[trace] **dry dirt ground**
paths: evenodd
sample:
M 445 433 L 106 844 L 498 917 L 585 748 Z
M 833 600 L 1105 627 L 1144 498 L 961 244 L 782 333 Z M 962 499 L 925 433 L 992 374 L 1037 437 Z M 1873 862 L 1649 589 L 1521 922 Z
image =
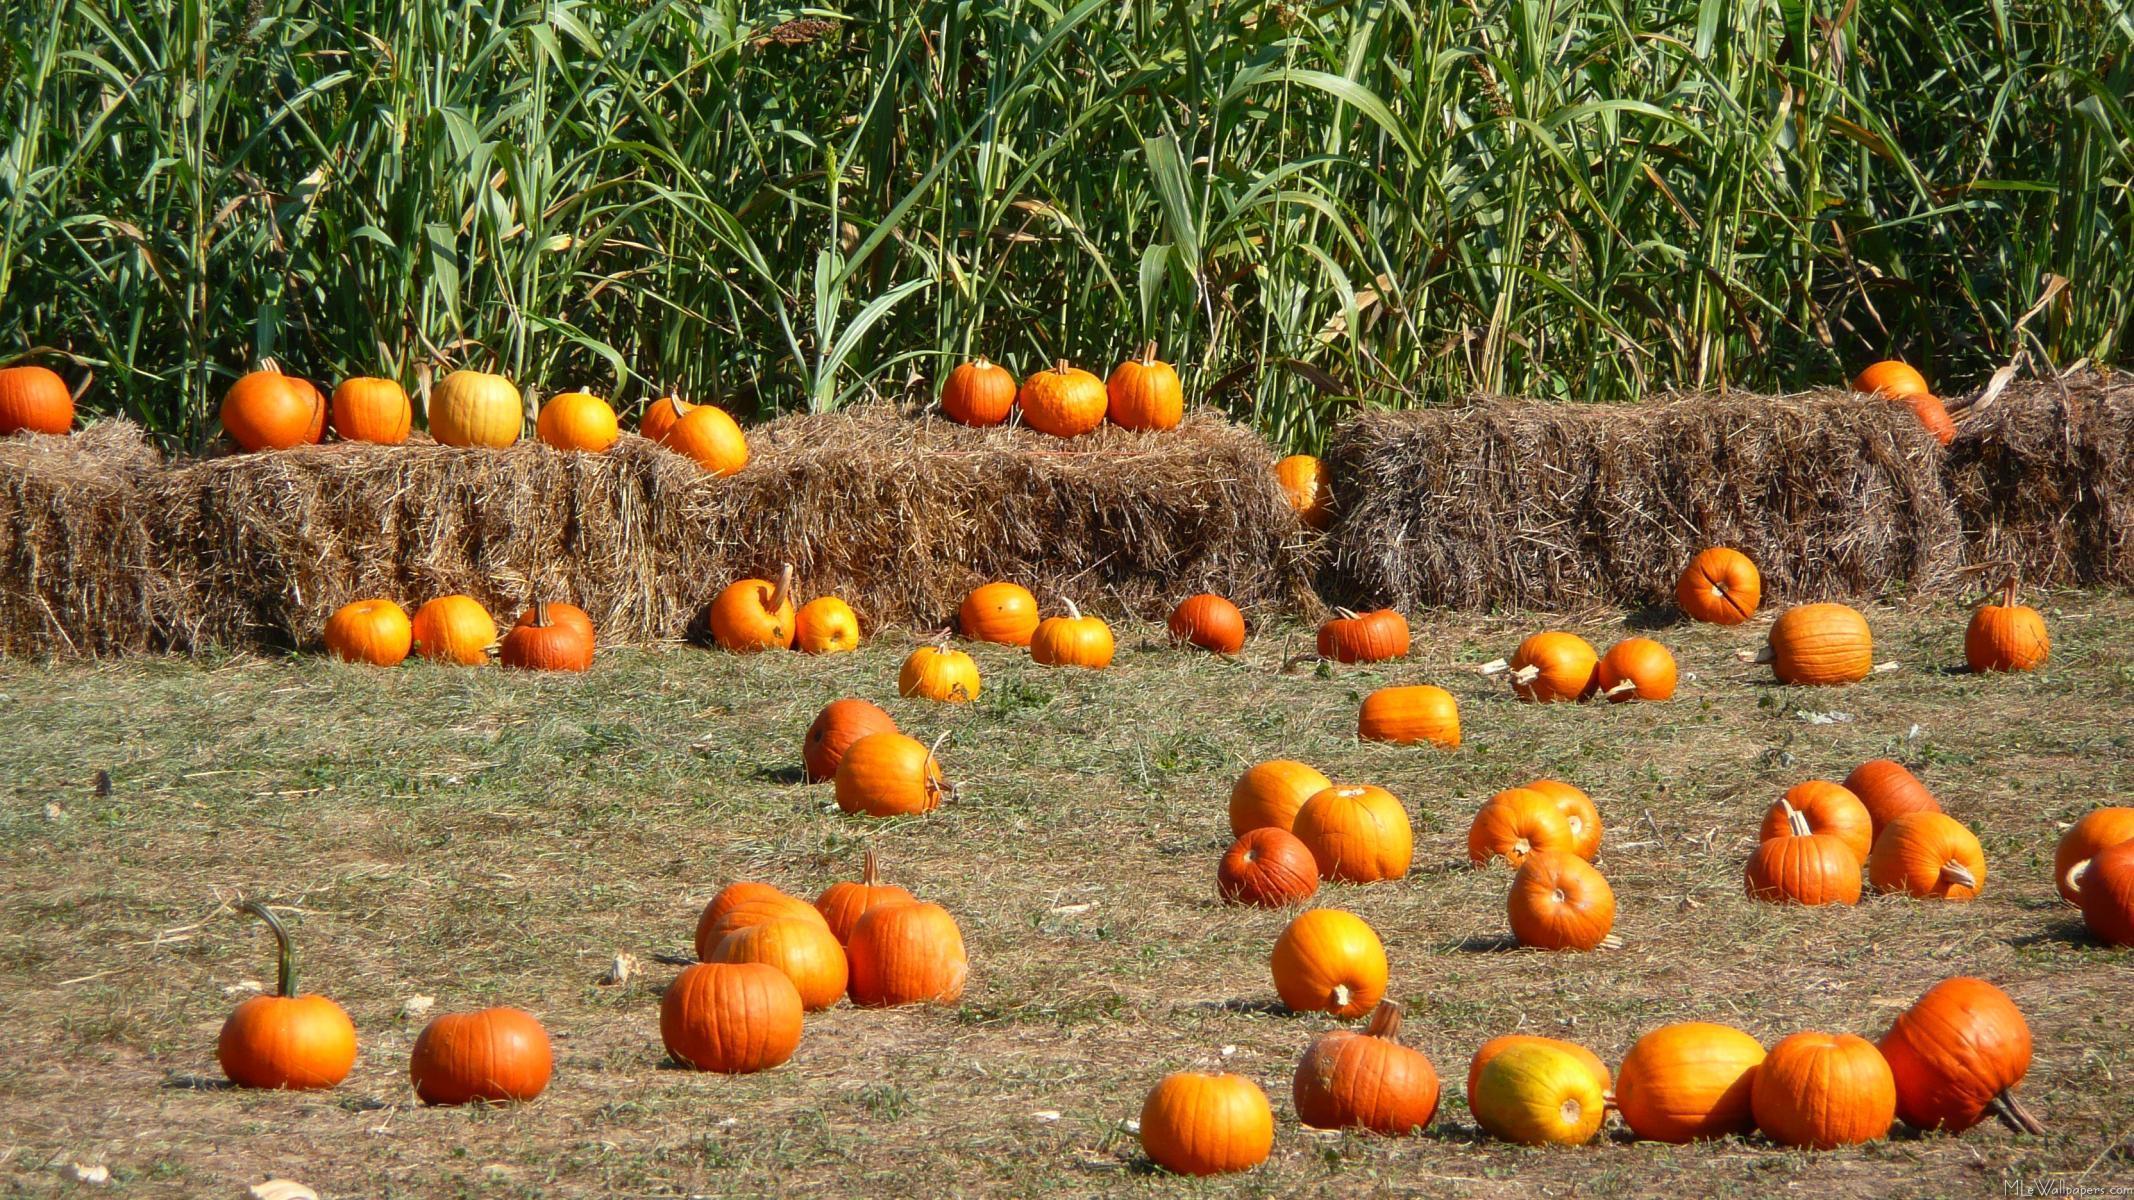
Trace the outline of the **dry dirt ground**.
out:
M 606 653 L 586 677 L 534 678 L 491 670 L 349 668 L 312 657 L 0 664 L 0 711 L 12 733 L 0 826 L 0 1189 L 29 1196 L 70 1192 L 66 1163 L 105 1164 L 118 1194 L 226 1196 L 270 1175 L 297 1177 L 329 1196 L 1294 1194 L 1391 1195 L 2001 1195 L 2038 1184 L 2134 1188 L 2134 956 L 2095 945 L 2049 883 L 2050 851 L 2066 821 L 2134 792 L 2134 598 L 2074 593 L 2046 598 L 2057 651 L 2036 675 L 1981 678 L 1958 671 L 1964 610 L 1949 602 L 1871 609 L 1881 652 L 1906 668 L 1849 690 L 1797 691 L 1732 658 L 1763 629 L 1661 628 L 1694 678 L 1669 705 L 1528 707 L 1463 667 L 1505 654 L 1541 618 L 1419 614 L 1411 661 L 1319 677 L 1275 669 L 1309 631 L 1265 629 L 1236 663 L 1167 648 L 1154 627 L 1123 627 L 1117 666 L 1104 674 L 1039 668 L 1006 648 L 978 647 L 984 694 L 965 708 L 896 699 L 901 634 L 839 659 L 731 656 L 689 648 Z M 1635 1143 L 1617 1129 L 1593 1147 L 1543 1152 L 1481 1140 L 1459 1094 L 1468 1056 L 1486 1037 L 1518 1029 L 1578 1038 L 1614 1062 L 1643 1030 L 1690 1017 L 1734 1023 L 1768 1042 L 1805 1027 L 1878 1034 L 1926 986 L 1960 972 L 1997 981 L 2030 1015 L 2038 1056 L 2023 1094 L 2054 1132 L 2023 1140 L 1996 1126 L 1809 1155 L 1750 1138 L 1688 1148 Z M 1285 914 L 1222 907 L 1212 885 L 1230 783 L 1249 763 L 1283 755 L 1394 790 L 1415 818 L 1418 864 L 1405 881 L 1322 890 L 1320 902 L 1362 913 L 1387 940 L 1408 1029 L 1448 1083 L 1437 1124 L 1400 1141 L 1308 1132 L 1289 1117 L 1292 1064 L 1329 1018 L 1278 1010 L 1266 961 Z M 761 878 L 806 895 L 853 873 L 872 843 L 889 877 L 954 912 L 972 950 L 973 984 L 956 1008 L 815 1014 L 791 1063 L 754 1078 L 695 1075 L 668 1063 L 655 1024 L 664 965 L 619 988 L 597 983 L 612 956 L 686 952 L 698 909 L 723 882 Z M 1739 881 L 1761 812 L 1787 785 L 1887 753 L 1906 758 L 1985 843 L 1992 873 L 1975 905 L 1873 900 L 1854 909 L 1794 910 L 1748 902 Z M 1503 950 L 1505 872 L 1464 866 L 1464 828 L 1482 797 L 1544 773 L 1579 782 L 1600 800 L 1624 950 L 1578 955 Z M 363 1039 L 354 1075 L 330 1094 L 260 1094 L 220 1088 L 212 1047 L 239 981 L 273 979 L 266 931 L 224 907 L 240 891 L 289 908 L 307 984 L 346 1005 Z M 799 738 L 818 705 L 846 693 L 882 701 L 912 733 L 953 732 L 943 757 L 962 797 L 929 818 L 882 823 L 837 814 L 827 789 L 798 782 Z M 404 1079 L 417 994 L 444 1011 L 508 1002 L 536 1012 L 557 1039 L 555 1082 L 535 1104 L 503 1109 L 423 1109 Z M 1221 1065 L 1260 1081 L 1279 1115 L 1273 1160 L 1245 1176 L 1200 1184 L 1153 1173 L 1123 1124 L 1163 1072 Z M 1353 713 L 1372 686 L 1439 681 L 1461 698 L 1467 743 L 1455 753 L 1357 743 Z M 1605 646 L 1640 619 L 1554 618 Z

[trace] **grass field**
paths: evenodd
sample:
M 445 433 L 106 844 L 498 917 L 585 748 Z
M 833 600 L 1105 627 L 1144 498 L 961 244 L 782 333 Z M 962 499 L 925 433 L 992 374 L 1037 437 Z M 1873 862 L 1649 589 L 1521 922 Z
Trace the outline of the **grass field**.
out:
M 1120 663 L 1107 674 L 1044 670 L 999 647 L 978 649 L 987 684 L 977 704 L 952 710 L 893 698 L 901 636 L 839 659 L 618 650 L 577 679 L 435 669 L 361 670 L 307 658 L 0 665 L 0 707 L 14 733 L 0 835 L 0 1191 L 67 1192 L 66 1163 L 107 1164 L 121 1194 L 220 1196 L 280 1174 L 334 1196 L 875 1194 L 2000 1195 L 2019 1182 L 2134 1186 L 2134 958 L 2092 944 L 2053 893 L 2048 862 L 2063 822 L 2134 790 L 2134 598 L 2063 593 L 2047 604 L 2056 653 L 2034 676 L 1981 678 L 1959 672 L 1964 611 L 1949 602 L 1871 611 L 1881 651 L 1906 669 L 1845 691 L 1781 690 L 1731 656 L 1761 629 L 1665 628 L 1692 679 L 1667 706 L 1533 707 L 1452 666 L 1505 654 L 1536 619 L 1421 616 L 1412 662 L 1319 677 L 1276 670 L 1306 630 L 1265 630 L 1235 664 L 1169 650 L 1152 627 L 1122 628 Z M 1611 1137 L 1579 1151 L 1534 1152 L 1479 1139 L 1458 1094 L 1469 1054 L 1488 1036 L 1519 1029 L 1569 1035 L 1614 1062 L 1642 1030 L 1692 1016 L 1736 1024 L 1768 1043 L 1802 1027 L 1879 1034 L 1930 983 L 1961 972 L 1995 980 L 2026 1010 L 2038 1041 L 2025 1096 L 2054 1132 L 2022 1140 L 1995 1126 L 1811 1156 L 1750 1139 L 1682 1149 Z M 1323 889 L 1319 902 L 1360 912 L 1385 935 L 1408 1028 L 1448 1084 L 1437 1125 L 1401 1141 L 1307 1133 L 1287 1113 L 1295 1057 L 1329 1019 L 1278 1010 L 1265 959 L 1284 914 L 1223 908 L 1212 888 L 1230 782 L 1249 763 L 1283 755 L 1393 789 L 1416 818 L 1419 865 L 1403 882 Z M 674 1070 L 658 1043 L 657 998 L 705 900 L 725 881 L 762 878 L 808 896 L 855 871 L 864 846 L 878 845 L 887 876 L 956 913 L 972 953 L 973 983 L 957 1008 L 812 1015 L 795 1060 L 759 1077 L 727 1078 Z M 1992 874 L 1975 905 L 1872 900 L 1852 910 L 1788 910 L 1745 900 L 1739 878 L 1761 811 L 1786 785 L 1896 753 L 1984 840 Z M 1625 949 L 1573 956 L 1502 950 L 1506 873 L 1465 868 L 1463 830 L 1481 797 L 1545 772 L 1586 786 L 1610 823 L 1601 864 L 1618 892 Z M 239 891 L 288 907 L 306 984 L 346 1005 L 363 1038 L 355 1075 L 330 1094 L 244 1093 L 220 1087 L 213 1040 L 240 980 L 273 981 L 266 932 L 223 907 Z M 942 756 L 963 794 L 934 817 L 886 824 L 842 816 L 797 776 L 800 735 L 817 706 L 843 693 L 876 698 L 917 734 L 954 733 Z M 404 1076 L 417 1022 L 395 1015 L 418 994 L 445 1011 L 506 1002 L 536 1012 L 558 1041 L 556 1081 L 537 1103 L 508 1109 L 422 1109 Z M 1161 1073 L 1222 1063 L 1259 1081 L 1277 1104 L 1275 1157 L 1246 1176 L 1200 1185 L 1153 1174 L 1124 1125 Z M 1356 743 L 1354 705 L 1374 685 L 1428 678 L 1460 696 L 1468 742 L 1454 754 Z M 645 974 L 619 988 L 597 983 L 616 952 L 647 958 Z M 1623 632 L 1619 615 L 1570 624 L 1604 645 Z

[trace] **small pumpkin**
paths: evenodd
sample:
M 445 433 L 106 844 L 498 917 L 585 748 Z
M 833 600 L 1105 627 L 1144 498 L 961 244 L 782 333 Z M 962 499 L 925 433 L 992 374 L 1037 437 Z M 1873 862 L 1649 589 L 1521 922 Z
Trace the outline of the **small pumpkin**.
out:
M 982 356 L 954 367 L 944 381 L 940 395 L 941 410 L 952 420 L 970 426 L 990 426 L 999 424 L 1006 420 L 1013 408 L 1017 392 L 1017 382 L 1011 373 Z
M 1310 455 L 1298 454 L 1285 457 L 1275 464 L 1275 475 L 1279 486 L 1304 525 L 1312 529 L 1324 529 L 1331 523 L 1333 516 L 1333 497 L 1327 472 L 1321 459 Z
M 411 621 L 412 650 L 426 659 L 469 666 L 483 665 L 488 661 L 489 651 L 500 639 L 494 619 L 479 602 L 464 594 L 431 599 L 418 608 Z
M 1615 1078 L 1615 1102 L 1625 1121 L 1640 1139 L 1682 1143 L 1748 1132 L 1754 1125 L 1752 1093 L 1755 1072 L 1766 1057 L 1764 1048 L 1751 1036 L 1732 1027 L 1704 1022 L 1686 1022 L 1659 1027 L 1640 1038 L 1624 1058 Z
M 1867 810 L 1872 823 L 1871 838 L 1876 836 L 1896 817 L 1913 812 L 1941 812 L 1938 800 L 1910 770 L 1891 759 L 1877 759 L 1861 764 L 1848 775 L 1843 785 L 1856 796 Z
M 281 450 L 318 441 L 323 434 L 327 406 L 315 387 L 304 379 L 284 374 L 270 358 L 260 368 L 237 379 L 225 394 L 219 414 L 224 430 L 238 446 L 247 451 Z
M 871 848 L 865 852 L 861 879 L 857 882 L 847 881 L 830 884 L 815 901 L 815 907 L 822 916 L 829 930 L 841 946 L 849 944 L 851 933 L 860 918 L 874 908 L 896 903 L 913 903 L 917 900 L 906 888 L 879 882 L 876 852 Z
M 1507 903 L 1510 928 L 1521 945 L 1538 949 L 1590 951 L 1600 946 L 1610 934 L 1617 907 L 1611 888 L 1600 872 L 1576 854 L 1566 851 L 1539 851 L 1528 855 L 1515 874 Z
M 1144 1152 L 1159 1167 L 1181 1175 L 1206 1176 L 1244 1171 L 1265 1162 L 1273 1143 L 1273 1117 L 1270 1102 L 1258 1085 L 1240 1075 L 1181 1072 L 1166 1076 L 1149 1092 L 1140 1114 L 1139 1135 Z
M 1897 1116 L 1916 1128 L 1958 1133 L 1977 1125 L 1989 1112 L 2019 1132 L 2044 1133 L 2043 1126 L 2019 1102 L 2013 1092 L 2031 1066 L 2034 1039 L 2019 1009 L 2004 992 L 1983 980 L 1958 976 L 1937 983 L 1898 1018 L 1878 1044 L 1895 1084 Z
M 1245 619 L 1237 607 L 1225 597 L 1211 593 L 1201 593 L 1181 601 L 1168 618 L 1168 630 L 1174 639 L 1220 654 L 1233 655 L 1242 649 L 1246 636 Z
M 1023 380 L 1016 398 L 1016 404 L 1026 425 L 1040 432 L 1060 437 L 1072 437 L 1095 431 L 1104 421 L 1109 403 L 1106 387 L 1095 376 L 1059 359 L 1052 368 L 1035 372 Z
M 924 1003 L 954 1004 L 961 998 L 968 978 L 968 962 L 961 934 L 951 914 L 935 903 L 884 904 L 867 910 L 855 923 L 848 946 L 851 974 L 850 990 L 853 1001 L 860 1006 L 879 1007 Z
M 766 650 L 792 648 L 796 629 L 792 601 L 793 566 L 787 563 L 777 584 L 751 577 L 730 584 L 717 595 L 708 609 L 706 622 L 717 645 L 733 653 L 754 653 Z
M 551 1040 L 537 1018 L 516 1007 L 494 1007 L 473 1012 L 445 1014 L 433 1019 L 419 1034 L 411 1054 L 410 1077 L 419 1098 L 427 1105 L 457 1105 L 477 1101 L 494 1103 L 531 1101 L 544 1091 L 553 1073 Z
M 1361 740 L 1390 742 L 1405 745 L 1426 741 L 1442 749 L 1456 749 L 1462 742 L 1457 702 L 1450 692 L 1430 684 L 1381 688 L 1366 696 L 1359 709 L 1358 736 Z
M 264 906 L 253 900 L 242 900 L 237 909 L 266 921 L 275 938 L 278 958 L 277 988 L 273 994 L 253 996 L 237 1006 L 223 1024 L 217 1043 L 217 1061 L 233 1085 L 246 1088 L 305 1090 L 330 1089 L 346 1079 L 357 1056 L 357 1033 L 345 1010 L 324 995 L 298 992 L 294 949 L 286 927 Z
M 858 617 L 849 604 L 836 596 L 823 596 L 810 601 L 799 609 L 794 618 L 795 647 L 803 652 L 816 655 L 849 652 L 857 649 L 861 641 Z
M 1466 1094 L 1472 1096 L 1478 1091 L 1480 1073 L 1487 1063 L 1506 1050 L 1518 1045 L 1539 1044 L 1567 1052 L 1584 1065 L 1595 1081 L 1598 1089 L 1605 1094 L 1611 1086 L 1612 1078 L 1608 1067 L 1597 1055 L 1585 1047 L 1572 1042 L 1533 1035 L 1509 1034 L 1491 1039 L 1478 1049 L 1471 1062 L 1466 1085 Z
M 1597 683 L 1600 694 L 1615 703 L 1637 700 L 1656 702 L 1669 700 L 1675 692 L 1678 678 L 1677 664 L 1670 651 L 1662 644 L 1649 638 L 1637 637 L 1618 642 L 1600 659 L 1597 670 Z
M 517 387 L 501 375 L 459 369 L 446 375 L 431 391 L 427 401 L 429 430 L 436 441 L 445 446 L 503 448 L 516 443 L 524 425 L 525 403 Z
M 812 905 L 769 884 L 749 880 L 727 885 L 709 901 L 700 915 L 694 936 L 693 947 L 699 960 L 711 961 L 723 937 L 735 930 L 784 919 L 823 923 L 827 931 L 828 925 L 821 912 Z
M 1334 785 L 1312 796 L 1297 810 L 1290 831 L 1310 849 L 1323 878 L 1344 882 L 1368 883 L 1404 877 L 1412 863 L 1413 845 L 1411 823 L 1400 801 L 1384 789 L 1370 785 Z
M 2126 841 L 2104 849 L 2095 855 L 2084 873 L 2080 904 L 2086 926 L 2097 939 L 2109 945 L 2134 947 L 2134 841 Z
M 1864 864 L 1873 845 L 1874 835 L 1871 816 L 1859 798 L 1843 786 L 1821 780 L 1808 780 L 1791 787 L 1782 799 L 1768 810 L 1760 831 L 1760 840 L 1768 840 L 1794 833 L 1790 813 L 1797 811 L 1813 833 L 1836 836 L 1852 850 L 1855 858 Z
M 1754 614 L 1760 604 L 1761 594 L 1760 574 L 1752 561 L 1738 550 L 1725 547 L 1713 547 L 1700 552 L 1680 576 L 1676 589 L 1677 604 L 1685 614 L 1694 620 L 1728 626 L 1740 624 Z
M 1866 864 L 1871 885 L 1880 893 L 1903 892 L 1916 898 L 1968 901 L 1980 894 L 1987 878 L 1983 850 L 1974 834 L 1954 819 L 1938 812 L 1908 814 L 1891 821 L 1876 838 Z
M 1145 343 L 1139 355 L 1120 363 L 1106 382 L 1109 419 L 1123 428 L 1134 430 L 1170 430 L 1182 421 L 1184 400 L 1181 383 L 1174 367 L 1156 358 L 1157 343 L 1152 340 Z
M 764 963 L 782 972 L 794 985 L 806 1011 L 817 1011 L 834 1005 L 844 995 L 848 981 L 847 953 L 823 920 L 782 918 L 732 929 L 720 939 L 708 961 L 722 963 Z
M 1038 625 L 1030 640 L 1031 659 L 1041 665 L 1082 667 L 1092 669 L 1104 669 L 1112 662 L 1115 646 L 1110 628 L 1100 617 L 1084 616 L 1072 600 L 1062 598 L 1068 615 L 1047 618 Z
M 835 799 L 841 811 L 880 817 L 924 813 L 937 809 L 946 790 L 941 769 L 933 749 L 901 733 L 883 732 L 864 736 L 848 746 L 835 772 Z
M 1217 875 L 1218 892 L 1226 903 L 1282 908 L 1306 900 L 1316 892 L 1321 881 L 1317 862 L 1310 849 L 1292 833 L 1270 825 L 1246 831 L 1228 850 L 1219 864 Z
M 521 615 L 499 643 L 499 663 L 506 668 L 533 670 L 586 671 L 594 659 L 596 637 L 590 618 L 578 606 L 555 602 L 537 601 L 533 608 Z
M 663 1044 L 675 1060 L 695 1069 L 733 1074 L 755 1073 L 788 1062 L 800 1042 L 804 1018 L 801 994 L 786 974 L 762 962 L 701 962 L 685 968 L 667 988 L 661 1000 L 660 1029 Z
M 2032 670 L 2046 661 L 2050 653 L 2050 639 L 2042 616 L 2035 608 L 2017 603 L 2018 578 L 2012 572 L 2004 585 L 2001 604 L 1984 604 L 1974 614 L 1966 632 L 1965 649 L 1967 663 L 1974 672 Z
M 1745 886 L 1749 897 L 1765 901 L 1809 906 L 1858 903 L 1861 893 L 1861 860 L 1849 842 L 1836 834 L 1814 832 L 1804 812 L 1794 808 L 1790 800 L 1782 799 L 1776 807 L 1786 824 L 1784 833 L 1772 833 L 1767 819 L 1763 839 L 1752 853 L 1745 869 Z
M 1784 684 L 1819 686 L 1850 684 L 1867 678 L 1874 668 L 1872 640 L 1866 618 L 1856 610 L 1842 604 L 1822 603 L 1795 607 L 1782 614 L 1770 629 L 1766 649 L 1776 677 Z
M 1510 659 L 1508 676 L 1515 695 L 1529 702 L 1579 701 L 1591 697 L 1599 689 L 1599 663 L 1597 654 L 1589 643 L 1576 635 L 1558 631 L 1545 631 L 1525 638 Z
M 833 779 L 846 750 L 859 739 L 874 733 L 897 732 L 895 720 L 877 705 L 863 699 L 843 698 L 832 702 L 821 710 L 811 723 L 804 737 L 803 756 L 804 773 L 808 782 L 819 783 Z
M 1245 772 L 1233 787 L 1228 808 L 1231 832 L 1239 837 L 1257 828 L 1271 827 L 1290 832 L 1297 811 L 1313 795 L 1334 785 L 1325 775 L 1309 765 L 1292 760 L 1278 759 L 1257 764 Z
M 959 625 L 965 637 L 979 641 L 1027 647 L 1040 623 L 1037 601 L 1028 590 L 1016 584 L 1005 582 L 994 582 L 979 586 L 966 596 L 959 609 Z
M 1470 826 L 1467 844 L 1471 862 L 1479 867 L 1499 857 L 1516 869 L 1535 850 L 1577 851 L 1578 840 L 1557 801 L 1546 794 L 1526 788 L 1512 788 L 1498 793 L 1480 807 Z
M 1383 1000 L 1373 1010 L 1368 1023 L 1362 1031 L 1334 1030 L 1316 1036 L 1302 1055 L 1293 1078 L 1293 1099 L 1298 1119 L 1307 1126 L 1324 1129 L 1358 1128 L 1390 1136 L 1404 1136 L 1427 1128 L 1437 1111 L 1441 1083 L 1432 1063 L 1422 1051 L 1400 1044 L 1401 1007 Z
M 1896 1094 L 1891 1068 L 1874 1044 L 1856 1036 L 1809 1031 L 1792 1034 L 1774 1045 L 1754 1074 L 1751 1096 L 1755 1124 L 1776 1143 L 1826 1150 L 1886 1138 L 1895 1118 Z
M 968 653 L 947 647 L 945 637 L 939 644 L 919 646 L 908 655 L 900 669 L 898 687 L 899 694 L 906 697 L 915 696 L 937 701 L 961 703 L 975 699 L 980 692 L 981 684 L 978 666 Z
M 1404 616 L 1393 609 L 1381 609 L 1360 614 L 1347 608 L 1337 608 L 1334 615 L 1322 624 L 1317 632 L 1316 649 L 1320 657 L 1346 664 L 1378 662 L 1405 657 L 1410 649 L 1410 629 Z
M 1931 388 L 1920 372 L 1909 364 L 1899 360 L 1883 360 L 1871 364 L 1856 375 L 1852 382 L 1852 389 L 1857 392 L 1894 398 L 1929 393 Z
M 671 393 L 650 402 L 640 420 L 639 432 L 641 436 L 656 443 L 662 442 L 666 434 L 679 419 L 699 407 Z
M 1537 792 L 1553 801 L 1568 825 L 1572 839 L 1571 852 L 1588 861 L 1594 860 L 1601 850 L 1604 832 L 1602 822 L 1596 806 L 1587 793 L 1567 783 L 1552 779 L 1537 779 L 1523 786 L 1526 790 Z
M 707 404 L 694 406 L 668 426 L 657 440 L 659 444 L 692 460 L 708 474 L 723 477 L 737 473 L 748 464 L 750 453 L 746 436 L 731 416 L 718 407 Z
M 404 389 L 396 380 L 372 377 L 351 377 L 336 386 L 331 396 L 330 413 L 332 429 L 341 439 L 379 444 L 400 444 L 406 441 L 412 426 L 412 405 Z
M 383 599 L 363 599 L 344 605 L 330 617 L 325 628 L 324 639 L 327 651 L 340 661 L 390 667 L 399 664 L 408 656 L 412 641 L 412 624 L 406 612 L 394 601 Z
M 1595 1077 L 1585 1057 L 1548 1039 L 1535 1038 L 1504 1045 L 1470 1073 L 1468 1107 L 1483 1130 L 1500 1139 L 1523 1145 L 1584 1145 L 1597 1134 L 1605 1116 L 1604 1084 Z
M 1389 970 L 1383 944 L 1374 930 L 1358 916 L 1340 909 L 1311 909 L 1293 919 L 1276 941 L 1270 962 L 1275 988 L 1284 1005 L 1296 1012 L 1323 1011 L 1351 1019 L 1370 1011 L 1384 996 Z
M 0 438 L 25 431 L 64 436 L 71 431 L 75 410 L 73 396 L 62 377 L 44 366 L 20 365 L 0 369 Z
M 556 393 L 540 408 L 536 422 L 536 435 L 544 443 L 559 450 L 601 453 L 610 448 L 620 437 L 619 421 L 611 406 L 603 399 L 582 391 Z
M 2072 826 L 2057 844 L 2054 857 L 2054 876 L 2058 893 L 2070 904 L 2079 906 L 2081 902 L 2082 877 L 2097 854 L 2124 841 L 2134 840 L 2134 807 L 2103 807 L 2086 814 Z

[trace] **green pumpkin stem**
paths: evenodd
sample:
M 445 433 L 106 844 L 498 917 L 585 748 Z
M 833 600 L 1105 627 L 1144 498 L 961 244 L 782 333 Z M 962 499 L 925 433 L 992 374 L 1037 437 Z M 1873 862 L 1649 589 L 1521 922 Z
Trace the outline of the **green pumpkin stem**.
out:
M 284 998 L 294 998 L 297 994 L 295 957 L 292 942 L 284 925 L 265 906 L 254 900 L 247 898 L 240 900 L 237 906 L 238 911 L 256 916 L 265 921 L 275 936 L 278 954 L 278 970 L 277 995 Z

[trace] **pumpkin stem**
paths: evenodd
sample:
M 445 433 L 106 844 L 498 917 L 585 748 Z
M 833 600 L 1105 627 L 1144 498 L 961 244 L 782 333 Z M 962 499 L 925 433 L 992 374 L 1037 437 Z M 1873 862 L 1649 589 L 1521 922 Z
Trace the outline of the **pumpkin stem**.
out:
M 1402 1015 L 1402 1008 L 1398 1003 L 1382 999 L 1372 1011 L 1368 1023 L 1363 1031 L 1366 1036 L 1381 1038 L 1390 1041 L 1398 1041 Z
M 1063 596 L 1062 603 L 1071 619 L 1079 620 L 1083 615 L 1075 603 L 1070 598 Z
M 921 780 L 923 788 L 938 794 L 942 789 L 942 785 L 935 780 L 927 769 L 930 764 L 938 769 L 937 755 L 939 749 L 950 735 L 950 731 L 944 729 L 929 747 L 921 769 Z M 873 852 L 869 851 L 870 865 Z M 949 790 L 953 796 L 953 786 Z
M 1804 813 L 1792 806 L 1789 800 L 1782 798 L 1779 802 L 1786 816 L 1792 835 L 1796 837 L 1807 837 L 1813 833 Z
M 1995 1095 L 1989 1103 L 1989 1107 L 2002 1122 L 2015 1132 L 2041 1136 L 2048 1132 L 2042 1122 L 2024 1106 L 2019 1101 L 2011 1090 L 2003 1090 Z
M 984 370 L 992 365 L 987 356 L 982 353 L 976 356 L 972 361 L 972 365 L 977 369 Z
M 1530 685 L 1540 675 L 1540 667 L 1530 664 L 1511 671 L 1509 678 L 1515 687 Z
M 1143 345 L 1139 358 L 1140 363 L 1145 366 L 1150 365 L 1156 362 L 1157 342 L 1153 339 L 1149 339 Z
M 1977 885 L 1975 876 L 1968 868 L 1957 862 L 1946 862 L 1941 869 L 1938 880 L 1944 885 L 1953 885 L 1976 889 Z
M 247 898 L 240 900 L 237 906 L 238 911 L 256 916 L 265 921 L 275 936 L 278 956 L 277 995 L 284 998 L 296 997 L 296 970 L 293 946 L 285 927 L 265 906 L 254 900 Z
M 1634 680 L 1624 679 L 1613 687 L 1608 689 L 1601 694 L 1605 697 L 1612 697 L 1636 690 L 1638 685 Z
M 1350 1004 L 1352 992 L 1348 984 L 1337 984 L 1332 990 L 1331 997 L 1337 1007 L 1345 1008 Z
M 545 628 L 549 626 L 548 603 L 544 600 L 536 600 L 533 607 L 533 615 L 532 628 Z
M 1478 673 L 1484 676 L 1490 676 L 1504 672 L 1510 667 L 1507 659 L 1499 658 L 1486 663 L 1477 668 Z
M 1069 361 L 1063 357 L 1056 360 L 1054 367 L 1056 373 L 1064 375 L 1069 373 L 1071 369 Z
M 1339 618 L 1346 620 L 1354 620 L 1358 619 L 1359 615 L 1355 610 L 1345 607 L 1335 606 L 1334 611 Z
M 264 356 L 258 360 L 257 370 L 278 375 L 283 373 L 276 359 L 272 356 Z
M 862 881 L 865 887 L 872 888 L 877 885 L 877 860 L 876 851 L 871 845 L 865 852 L 863 859 Z
M 2016 607 L 2019 576 L 2017 572 L 2012 571 L 2004 583 L 2003 594 L 2003 606 L 2011 609 Z
M 784 606 L 793 583 L 794 567 L 790 562 L 783 564 L 781 576 L 766 603 L 766 608 L 774 613 Z

